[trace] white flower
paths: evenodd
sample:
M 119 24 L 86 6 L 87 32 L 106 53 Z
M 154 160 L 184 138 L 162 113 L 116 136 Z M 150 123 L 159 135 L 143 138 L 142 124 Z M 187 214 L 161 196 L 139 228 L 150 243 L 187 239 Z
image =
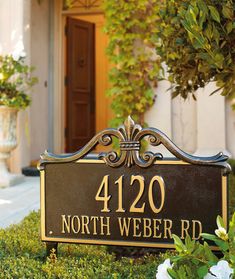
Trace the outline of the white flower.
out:
M 19 41 L 16 45 L 14 51 L 12 52 L 12 56 L 15 61 L 17 61 L 21 58 L 19 57 L 25 57 L 26 55 L 26 53 L 24 51 L 24 46 L 22 41 Z
M 210 269 L 210 273 L 209 273 L 203 278 L 206 279 L 230 279 L 231 274 L 233 274 L 233 269 L 229 267 L 228 261 L 222 260 L 218 262 L 217 265 L 212 266 Z
M 164 261 L 165 262 L 159 265 L 157 270 L 156 279 L 172 279 L 172 277 L 168 274 L 167 270 L 168 268 L 172 268 L 173 265 L 171 265 L 170 260 L 171 259 L 167 259 Z
M 228 240 L 228 236 L 226 231 L 223 227 L 219 227 L 219 228 L 215 230 L 215 234 L 221 239 L 225 241 Z

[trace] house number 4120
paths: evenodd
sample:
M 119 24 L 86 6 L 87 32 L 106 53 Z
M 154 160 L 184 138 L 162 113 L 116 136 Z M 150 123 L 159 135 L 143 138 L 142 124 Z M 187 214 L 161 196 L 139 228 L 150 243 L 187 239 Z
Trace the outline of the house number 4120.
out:
M 148 201 L 151 209 L 155 214 L 159 213 L 162 209 L 164 205 L 165 199 L 165 184 L 163 178 L 160 176 L 154 176 L 151 180 L 148 189 Z M 134 200 L 133 200 L 129 209 L 129 212 L 140 213 L 144 213 L 146 203 L 142 202 L 141 206 L 137 207 L 137 204 L 140 202 L 145 190 L 145 184 L 144 177 L 140 175 L 131 175 L 130 186 L 133 186 L 135 181 L 137 181 L 139 186 L 139 190 L 137 195 Z M 109 175 L 105 175 L 102 181 L 95 197 L 95 201 L 103 202 L 103 208 L 100 212 L 110 212 L 109 206 L 109 202 L 111 198 L 111 195 L 109 195 Z M 127 211 L 123 208 L 123 179 L 124 175 L 121 175 L 115 182 L 118 188 L 118 207 L 116 212 L 123 212 Z M 156 206 L 156 202 L 154 202 L 153 191 L 154 186 L 160 188 L 161 198 L 160 206 L 158 207 Z

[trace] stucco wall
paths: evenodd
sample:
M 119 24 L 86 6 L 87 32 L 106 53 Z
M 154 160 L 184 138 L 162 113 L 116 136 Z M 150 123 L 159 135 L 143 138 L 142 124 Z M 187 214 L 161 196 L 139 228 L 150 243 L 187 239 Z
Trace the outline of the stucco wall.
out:
M 235 111 L 231 109 L 233 108 L 231 107 L 232 101 L 230 100 L 226 100 L 226 120 L 226 143 L 227 149 L 233 157 L 234 159 L 235 157 Z
M 8 54 L 13 52 L 19 45 L 19 44 L 23 45 L 27 56 L 27 63 L 30 64 L 30 38 L 31 34 L 30 29 L 30 20 L 31 16 L 30 11 L 30 0 L 9 0 L 7 1 L 0 1 L 0 53 L 4 54 Z M 29 110 L 19 112 L 17 133 L 18 135 L 18 147 L 13 151 L 12 156 L 9 163 L 11 171 L 16 172 L 21 172 L 21 166 L 25 166 L 29 164 L 30 160 L 30 154 L 29 150 L 30 144 L 28 134 L 30 128 L 29 121 Z
M 0 1 L 0 54 L 11 54 L 20 44 L 24 46 L 24 50 L 26 54 L 26 60 L 27 64 L 37 66 L 34 75 L 38 77 L 39 82 L 30 93 L 32 97 L 32 105 L 25 111 L 20 111 L 18 117 L 18 125 L 17 129 L 18 137 L 18 146 L 12 153 L 11 159 L 9 161 L 10 170 L 16 173 L 20 173 L 22 167 L 29 165 L 32 160 L 38 159 L 40 154 L 48 147 L 48 93 L 47 84 L 48 74 L 49 24 L 49 2 L 45 0 L 39 5 L 37 1 L 23 0 L 10 0 L 6 1 Z
M 210 96 L 210 93 L 216 88 L 214 83 L 208 84 L 205 89 L 201 89 L 196 92 L 197 102 L 192 99 L 184 100 L 179 96 L 172 100 L 169 92 L 170 84 L 165 81 L 160 83 L 156 91 L 157 96 L 155 105 L 146 113 L 146 120 L 150 126 L 153 126 L 163 131 L 177 145 L 186 152 L 203 156 L 207 156 L 214 155 L 221 151 L 235 158 L 235 143 L 234 139 L 235 135 L 235 112 L 231 110 L 230 102 L 227 100 L 225 106 L 225 98 L 217 93 L 217 94 Z M 153 150 L 163 152 L 164 156 L 168 156 L 170 154 L 164 149 L 158 147 L 156 148 L 150 148 Z
M 37 85 L 33 89 L 32 99 L 32 103 L 30 109 L 30 159 L 35 160 L 39 159 L 40 154 L 45 151 L 48 147 L 48 135 L 54 131 L 48 131 L 48 72 L 49 50 L 49 3 L 45 0 L 39 5 L 37 1 L 32 1 L 31 12 L 31 64 L 36 67 L 34 74 L 38 77 L 39 81 Z

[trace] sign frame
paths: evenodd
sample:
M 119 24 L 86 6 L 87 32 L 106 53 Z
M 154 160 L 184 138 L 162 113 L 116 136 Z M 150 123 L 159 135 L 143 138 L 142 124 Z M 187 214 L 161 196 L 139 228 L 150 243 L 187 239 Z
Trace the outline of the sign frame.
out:
M 41 159 L 38 167 L 40 171 L 41 225 L 41 240 L 47 243 L 47 254 L 53 247 L 57 252 L 57 243 L 64 243 L 92 244 L 107 245 L 134 246 L 138 247 L 168 248 L 174 248 L 174 244 L 168 243 L 160 243 L 156 241 L 155 243 L 135 241 L 121 241 L 86 239 L 81 239 L 54 237 L 50 237 L 46 236 L 45 225 L 46 216 L 45 203 L 45 165 L 52 163 L 61 163 L 72 162 L 90 164 L 88 163 L 106 164 L 112 168 L 116 168 L 123 166 L 130 168 L 134 165 L 144 168 L 148 168 L 154 165 L 203 165 L 220 167 L 222 170 L 222 180 L 221 184 L 222 190 L 222 203 L 221 205 L 222 217 L 227 227 L 228 220 L 228 175 L 231 169 L 227 161 L 228 157 L 221 152 L 214 156 L 208 157 L 199 157 L 188 154 L 180 149 L 163 133 L 159 130 L 154 128 L 143 128 L 135 123 L 129 116 L 123 125 L 117 129 L 107 129 L 99 133 L 89 141 L 86 146 L 77 152 L 72 154 L 58 155 L 46 152 L 41 155 Z M 164 145 L 177 159 L 167 159 L 163 160 L 162 154 L 147 151 L 140 155 L 141 140 L 148 136 L 149 144 L 153 146 Z M 107 146 L 112 143 L 112 136 L 119 139 L 120 154 L 114 151 L 110 151 L 106 153 L 101 153 L 97 156 L 90 154 L 97 144 Z M 215 251 L 217 247 L 211 246 Z

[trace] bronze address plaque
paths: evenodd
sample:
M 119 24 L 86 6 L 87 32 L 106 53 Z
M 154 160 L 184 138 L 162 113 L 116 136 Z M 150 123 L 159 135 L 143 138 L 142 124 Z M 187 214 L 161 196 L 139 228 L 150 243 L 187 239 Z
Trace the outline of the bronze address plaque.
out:
M 118 129 L 108 129 L 99 133 L 81 150 L 74 154 L 61 156 L 45 153 L 42 156 L 40 167 L 41 175 L 41 236 L 43 241 L 56 243 L 61 242 L 99 244 L 168 248 L 173 247 L 172 234 L 176 234 L 184 240 L 188 233 L 193 239 L 200 239 L 200 232 L 213 233 L 216 228 L 215 220 L 217 215 L 221 215 L 227 224 L 227 176 L 230 166 L 226 163 L 227 157 L 221 153 L 213 157 L 201 158 L 187 154 L 174 145 L 162 132 L 153 128 L 143 129 L 129 117 L 124 125 Z M 163 144 L 177 159 L 163 159 L 161 154 L 148 152 L 141 155 L 139 152 L 141 141 L 145 136 L 149 136 L 149 142 L 153 145 Z M 112 136 L 119 138 L 120 142 L 120 150 L 119 155 L 113 151 L 101 154 L 97 157 L 86 156 L 96 144 L 110 145 Z

